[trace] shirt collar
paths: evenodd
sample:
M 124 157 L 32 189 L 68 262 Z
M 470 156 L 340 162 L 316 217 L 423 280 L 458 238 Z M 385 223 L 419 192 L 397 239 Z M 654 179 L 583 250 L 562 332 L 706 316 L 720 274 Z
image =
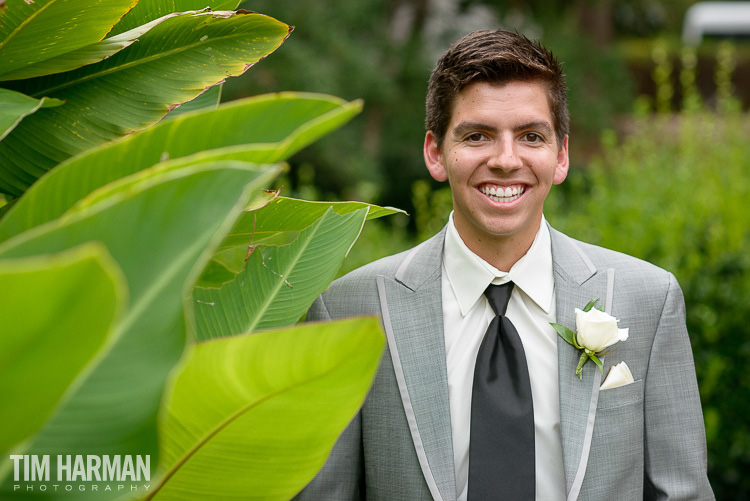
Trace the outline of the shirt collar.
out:
M 549 313 L 552 305 L 554 282 L 550 234 L 544 216 L 531 248 L 512 267 L 509 272 L 500 271 L 472 252 L 462 240 L 455 226 L 451 212 L 446 232 L 443 265 L 450 284 L 458 301 L 462 316 L 466 315 L 481 297 L 490 283 L 501 284 L 512 280 L 517 287 L 538 305 L 545 313 Z

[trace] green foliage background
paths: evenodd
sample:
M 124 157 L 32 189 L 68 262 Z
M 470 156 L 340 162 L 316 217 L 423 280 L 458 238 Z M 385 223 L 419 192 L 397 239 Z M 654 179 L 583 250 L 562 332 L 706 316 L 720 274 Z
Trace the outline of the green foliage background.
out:
M 256 68 L 252 77 L 227 81 L 222 99 L 231 100 L 244 95 L 253 95 L 279 89 L 329 93 L 347 99 L 364 99 L 364 112 L 338 134 L 317 143 L 291 160 L 292 167 L 285 185 L 297 187 L 313 182 L 325 199 L 366 199 L 373 202 L 407 209 L 410 205 L 410 185 L 424 174 L 422 157 L 424 90 L 432 62 L 425 55 L 418 24 L 410 27 L 410 37 L 395 40 L 391 33 L 391 24 L 397 2 L 328 0 L 319 2 L 280 2 L 269 0 L 251 0 L 242 3 L 243 8 L 261 11 L 295 26 L 296 47 L 282 47 L 270 58 Z

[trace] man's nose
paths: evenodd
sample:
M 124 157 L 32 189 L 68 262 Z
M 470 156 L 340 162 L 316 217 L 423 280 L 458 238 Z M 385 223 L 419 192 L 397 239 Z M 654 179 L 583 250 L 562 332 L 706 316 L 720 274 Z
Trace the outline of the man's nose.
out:
M 503 137 L 497 139 L 494 149 L 487 163 L 489 168 L 509 170 L 521 168 L 523 164 L 520 158 L 517 145 L 512 137 Z

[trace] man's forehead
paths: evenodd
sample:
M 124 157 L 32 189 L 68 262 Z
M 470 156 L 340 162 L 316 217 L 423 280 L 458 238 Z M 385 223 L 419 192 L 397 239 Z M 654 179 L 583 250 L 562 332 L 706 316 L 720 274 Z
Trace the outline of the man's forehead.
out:
M 484 124 L 488 126 L 504 118 L 496 113 L 497 106 L 493 106 L 493 101 L 504 101 L 502 105 L 512 105 L 517 102 L 523 110 L 516 118 L 516 123 L 511 126 L 515 128 L 521 128 L 525 125 L 545 126 L 554 128 L 554 119 L 548 89 L 544 82 L 534 81 L 513 81 L 503 83 L 481 82 L 473 82 L 461 89 L 451 104 L 451 113 L 448 125 L 448 129 L 463 128 L 472 125 Z M 522 86 L 526 89 L 522 92 L 512 92 Z M 499 100 L 499 95 L 505 90 L 511 91 L 503 95 Z

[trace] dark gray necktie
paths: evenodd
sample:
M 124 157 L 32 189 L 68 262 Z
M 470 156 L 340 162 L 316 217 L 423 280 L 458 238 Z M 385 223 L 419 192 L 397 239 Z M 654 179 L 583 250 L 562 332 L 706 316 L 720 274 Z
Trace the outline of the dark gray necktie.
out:
M 531 387 L 524 349 L 517 331 L 505 314 L 514 283 L 510 282 L 499 286 L 490 285 L 485 293 L 496 315 L 488 327 L 477 356 L 472 392 L 468 494 L 468 501 L 510 500 L 529 501 L 535 500 L 535 458 L 534 419 Z

